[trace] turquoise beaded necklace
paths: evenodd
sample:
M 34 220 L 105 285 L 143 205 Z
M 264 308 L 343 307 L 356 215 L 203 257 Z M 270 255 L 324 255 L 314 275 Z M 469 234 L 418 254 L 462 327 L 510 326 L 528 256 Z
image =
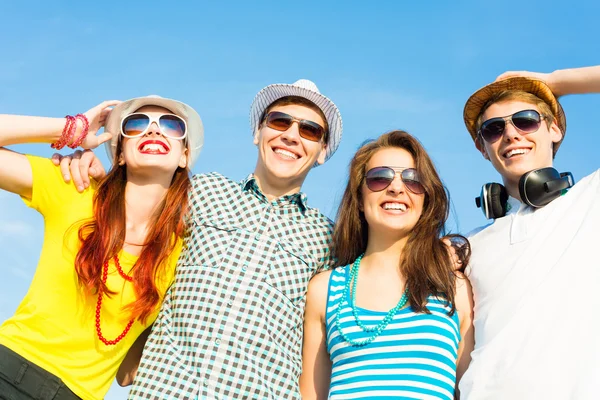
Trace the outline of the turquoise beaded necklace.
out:
M 401 298 L 396 306 L 389 311 L 385 317 L 379 324 L 371 326 L 366 326 L 360 321 L 356 304 L 356 290 L 358 283 L 358 273 L 361 261 L 364 255 L 364 252 L 354 262 L 347 280 L 345 286 L 342 298 L 338 306 L 336 314 L 336 326 L 343 339 L 351 345 L 357 347 L 362 347 L 374 341 L 383 331 L 391 321 L 396 314 L 398 310 L 405 306 L 408 300 L 408 288 L 406 288 Z M 363 332 L 374 332 L 368 338 L 357 340 L 352 339 L 344 333 L 341 326 L 340 317 L 343 306 L 348 304 L 348 296 L 352 289 L 351 303 L 351 307 L 356 324 L 360 327 Z M 351 285 L 354 279 L 354 284 L 351 289 Z

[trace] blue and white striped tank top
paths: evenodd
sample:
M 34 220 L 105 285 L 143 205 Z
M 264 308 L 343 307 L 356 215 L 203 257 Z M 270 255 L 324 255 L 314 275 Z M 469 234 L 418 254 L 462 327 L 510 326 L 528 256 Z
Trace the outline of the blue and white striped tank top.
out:
M 337 309 L 341 302 L 351 265 L 334 269 L 330 278 L 326 314 L 327 346 L 332 364 L 332 370 L 329 399 L 453 399 L 456 377 L 457 352 L 460 339 L 459 321 L 457 311 L 452 316 L 448 316 L 449 307 L 432 295 L 428 298 L 427 307 L 432 314 L 415 313 L 410 306 L 399 310 L 390 323 L 374 341 L 363 347 L 355 347 L 346 342 L 339 333 L 336 322 Z M 340 321 L 344 333 L 352 339 L 364 339 L 371 336 L 371 332 L 363 332 L 356 324 L 348 298 L 342 309 Z M 361 322 L 366 325 L 377 325 L 388 313 L 357 308 Z

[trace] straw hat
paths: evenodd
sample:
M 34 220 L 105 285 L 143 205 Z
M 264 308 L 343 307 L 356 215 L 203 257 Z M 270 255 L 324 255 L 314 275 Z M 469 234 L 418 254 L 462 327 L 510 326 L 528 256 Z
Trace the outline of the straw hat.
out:
M 554 145 L 554 153 L 556 153 L 566 134 L 566 117 L 563 109 L 556 97 L 546 83 L 540 80 L 524 77 L 513 77 L 495 82 L 485 86 L 474 93 L 466 102 L 463 114 L 464 122 L 473 140 L 476 141 L 477 135 L 477 120 L 483 108 L 492 97 L 500 92 L 510 90 L 518 90 L 533 94 L 549 105 L 556 120 L 558 126 L 562 132 L 562 140 Z

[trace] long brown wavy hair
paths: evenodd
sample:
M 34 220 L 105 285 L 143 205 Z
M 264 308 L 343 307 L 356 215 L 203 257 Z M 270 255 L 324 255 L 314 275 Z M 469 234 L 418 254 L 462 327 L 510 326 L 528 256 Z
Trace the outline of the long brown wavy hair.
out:
M 133 318 L 137 318 L 143 323 L 156 308 L 161 300 L 156 284 L 156 279 L 164 273 L 166 268 L 166 260 L 175 247 L 178 238 L 183 237 L 185 230 L 185 217 L 188 205 L 188 191 L 191 185 L 189 168 L 177 167 L 166 195 L 156 209 L 148 226 L 152 227 L 148 233 L 141 253 L 133 268 L 133 284 L 136 300 L 127 306 Z M 93 200 L 94 217 L 79 228 L 78 236 L 82 244 L 74 262 L 80 285 L 92 292 L 101 290 L 108 295 L 114 294 L 101 282 L 102 270 L 105 263 L 119 253 L 123 246 L 126 232 L 125 188 L 127 181 L 126 165 L 119 165 L 116 156 L 112 169 L 100 183 Z M 121 142 L 118 143 L 117 155 L 121 150 Z
M 384 134 L 377 139 L 363 145 L 357 152 L 350 163 L 349 178 L 338 212 L 333 237 L 333 252 L 337 260 L 337 267 L 353 263 L 357 257 L 366 251 L 368 240 L 368 225 L 361 208 L 363 184 L 367 165 L 372 156 L 381 149 L 392 147 L 403 149 L 411 154 L 425 190 L 425 196 L 422 214 L 410 234 L 400 258 L 399 268 L 405 278 L 409 294 L 409 301 L 415 311 L 429 313 L 426 305 L 428 295 L 435 295 L 446 299 L 451 307 L 451 314 L 456 310 L 454 305 L 456 270 L 447 246 L 442 240 L 445 233 L 445 223 L 449 215 L 449 196 L 431 160 L 426 151 L 418 140 L 405 131 L 396 130 Z M 445 235 L 455 246 L 462 266 L 466 266 L 470 256 L 470 247 L 467 239 L 459 235 Z

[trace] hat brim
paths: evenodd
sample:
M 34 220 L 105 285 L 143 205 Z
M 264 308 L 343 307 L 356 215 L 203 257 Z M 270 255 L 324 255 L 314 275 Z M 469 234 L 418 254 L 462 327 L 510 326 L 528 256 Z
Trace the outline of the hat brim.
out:
M 329 129 L 329 134 L 326 152 L 325 161 L 329 159 L 335 152 L 339 146 L 341 140 L 343 128 L 341 115 L 339 110 L 332 100 L 321 94 L 315 91 L 290 84 L 272 84 L 262 89 L 256 96 L 251 106 L 250 115 L 250 123 L 253 136 L 257 131 L 262 117 L 265 110 L 274 102 L 281 98 L 289 96 L 295 96 L 304 98 L 315 104 L 324 113 Z
M 466 127 L 475 143 L 477 139 L 477 121 L 481 113 L 483 108 L 494 95 L 503 91 L 514 90 L 522 91 L 533 94 L 548 104 L 562 133 L 561 141 L 555 144 L 554 149 L 555 154 L 566 135 L 566 117 L 563 108 L 547 84 L 543 81 L 526 77 L 513 77 L 491 83 L 476 91 L 467 101 L 464 108 L 463 116 Z
M 199 115 L 193 108 L 186 104 L 175 100 L 154 96 L 147 96 L 132 99 L 122 102 L 113 109 L 109 115 L 105 127 L 105 131 L 112 134 L 112 139 L 104 144 L 111 164 L 115 157 L 121 130 L 120 124 L 125 116 L 134 112 L 144 106 L 157 106 L 165 108 L 184 119 L 187 125 L 187 145 L 189 153 L 189 167 L 191 168 L 200 155 L 204 140 L 204 133 L 203 124 Z

